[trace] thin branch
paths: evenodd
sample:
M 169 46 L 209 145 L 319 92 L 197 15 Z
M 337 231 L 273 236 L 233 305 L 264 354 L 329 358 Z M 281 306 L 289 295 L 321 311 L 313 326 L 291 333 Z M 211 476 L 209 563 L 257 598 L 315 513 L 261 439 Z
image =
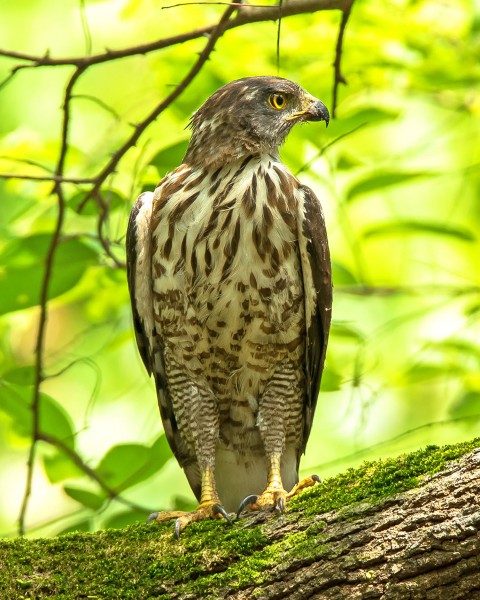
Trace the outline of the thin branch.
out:
M 37 161 L 30 159 L 26 158 L 22 158 L 13 156 L 1 155 L 0 160 L 3 160 L 24 165 L 32 166 L 40 169 L 48 173 L 52 174 L 54 173 L 54 169 L 47 166 Z
M 80 99 L 87 100 L 97 105 L 110 114 L 114 117 L 117 121 L 121 119 L 120 115 L 115 109 L 99 98 L 95 96 L 87 94 L 77 94 L 72 97 L 75 99 Z
M 18 71 L 18 70 L 13 69 L 0 83 L 0 91 L 9 84 L 12 79 L 14 78 Z
M 126 263 L 118 259 L 111 249 L 111 242 L 104 236 L 103 231 L 104 226 L 108 220 L 110 211 L 108 202 L 106 202 L 99 189 L 95 194 L 95 200 L 100 209 L 99 217 L 97 223 L 97 232 L 98 238 L 105 252 L 112 260 L 117 268 L 126 269 Z M 80 212 L 81 208 L 79 208 Z
M 246 3 L 241 1 L 236 3 L 237 2 L 233 2 L 211 1 L 200 1 L 196 2 L 186 2 L 178 3 L 161 7 L 162 10 L 180 7 L 187 6 L 215 6 L 219 5 L 222 6 L 226 6 L 245 7 Z M 271 5 L 248 4 L 248 8 L 270 8 L 273 6 Z M 280 2 L 283 0 L 279 0 Z
M 349 136 L 367 125 L 368 123 L 364 122 L 351 130 L 340 135 L 323 146 L 314 156 L 314 157 L 301 166 L 295 173 L 295 176 L 298 177 L 301 173 L 309 170 L 314 163 L 322 156 L 333 146 L 344 138 Z
M 64 168 L 66 157 L 68 150 L 68 140 L 70 125 L 71 109 L 70 104 L 73 97 L 73 90 L 77 82 L 84 72 L 86 68 L 82 67 L 78 67 L 75 71 L 69 81 L 66 88 L 63 106 L 63 119 L 62 128 L 61 147 L 56 172 L 56 176 L 63 177 Z M 56 190 L 60 189 L 61 185 L 57 182 L 55 189 Z
M 96 471 L 85 462 L 82 457 L 60 439 L 42 432 L 38 435 L 38 440 L 44 441 L 60 450 L 82 471 L 91 479 L 97 483 L 103 492 L 107 495 L 110 500 L 114 500 L 132 509 L 145 512 L 147 515 L 152 509 L 139 505 L 122 497 L 120 493 L 110 486 L 98 475 Z
M 338 285 L 335 292 L 345 294 L 361 296 L 378 296 L 385 297 L 402 295 L 417 296 L 447 295 L 448 296 L 457 297 L 480 294 L 480 286 L 474 285 L 457 286 L 453 285 L 427 284 L 422 285 L 386 286 L 364 285 L 361 284 L 357 285 Z
M 354 0 L 347 0 L 342 8 L 342 19 L 339 28 L 335 52 L 335 59 L 333 64 L 334 70 L 334 80 L 332 100 L 332 108 L 331 110 L 332 118 L 335 118 L 338 99 L 338 90 L 340 84 L 347 84 L 346 80 L 341 71 L 341 61 L 343 49 L 344 36 Z
M 96 180 L 95 178 L 91 178 L 71 177 L 58 175 L 44 176 L 38 176 L 22 174 L 0 173 L 0 179 L 13 179 L 28 180 L 44 182 L 62 183 L 83 184 L 94 184 Z
M 39 321 L 34 352 L 35 356 L 35 376 L 31 407 L 32 415 L 32 438 L 27 463 L 27 472 L 25 488 L 18 521 L 19 535 L 23 536 L 25 532 L 25 519 L 29 501 L 32 491 L 32 485 L 35 462 L 37 443 L 39 439 L 40 431 L 39 426 L 40 420 L 41 386 L 44 380 L 44 352 L 48 313 L 48 297 L 50 284 L 52 276 L 55 257 L 61 238 L 66 207 L 66 203 L 61 182 L 56 182 L 53 190 L 56 194 L 58 210 L 57 219 L 51 238 L 45 261 L 45 268 L 41 285 L 39 303 L 40 310 Z M 68 134 L 70 118 L 70 102 L 73 89 L 75 84 L 83 69 L 77 69 L 71 78 L 66 88 L 63 107 L 62 141 L 55 175 L 62 177 L 68 145 Z
M 283 0 L 279 0 L 278 7 L 278 23 L 277 28 L 276 51 L 276 60 L 277 76 L 280 72 L 280 48 L 281 32 L 282 14 Z
M 101 187 L 110 174 L 114 172 L 118 164 L 129 149 L 135 146 L 140 137 L 150 124 L 154 122 L 158 117 L 190 84 L 199 73 L 213 51 L 216 43 L 226 30 L 230 16 L 236 9 L 232 6 L 227 9 L 222 16 L 216 27 L 212 32 L 206 45 L 193 66 L 185 77 L 165 99 L 140 123 L 135 128 L 133 133 L 117 151 L 112 156 L 110 160 L 100 173 L 96 179 L 96 183 L 79 206 L 80 212 L 89 199 L 97 195 Z
M 37 56 L 25 53 L 0 49 L 0 56 L 23 61 L 31 64 L 18 65 L 12 69 L 12 75 L 20 69 L 66 65 L 71 65 L 79 68 L 83 68 L 102 63 L 138 55 L 144 55 L 154 51 L 210 35 L 215 31 L 217 25 L 211 25 L 177 35 L 137 46 L 115 50 L 108 49 L 103 53 L 90 56 L 59 58 L 52 58 L 48 52 L 42 56 Z M 280 15 L 278 4 L 259 10 L 249 5 L 241 5 L 237 16 L 226 24 L 224 31 L 239 27 L 249 23 L 268 21 L 275 21 L 280 17 L 287 17 L 299 14 L 338 9 L 344 11 L 349 10 L 354 0 L 291 0 L 282 5 Z M 239 4 L 228 4 L 231 9 L 237 9 Z
M 313 467 L 308 468 L 315 469 L 320 472 L 339 464 L 344 463 L 350 465 L 355 460 L 359 460 L 373 451 L 377 451 L 382 448 L 387 448 L 393 444 L 406 438 L 411 435 L 420 431 L 423 431 L 437 427 L 441 427 L 450 426 L 454 423 L 468 423 L 475 424 L 480 419 L 480 413 L 476 414 L 429 422 L 418 426 L 387 439 L 365 447 L 354 452 L 324 463 L 320 463 Z M 394 450 L 397 454 L 397 449 Z
M 45 262 L 45 270 L 43 275 L 39 301 L 40 313 L 35 349 L 35 374 L 33 395 L 31 404 L 32 418 L 32 438 L 27 463 L 27 473 L 25 489 L 22 501 L 18 522 L 19 535 L 23 536 L 25 532 L 25 521 L 28 504 L 32 491 L 32 484 L 37 444 L 40 432 L 39 428 L 40 416 L 41 385 L 44 379 L 44 350 L 47 321 L 47 307 L 49 286 L 52 275 L 54 258 L 60 240 L 64 217 L 65 203 L 61 191 L 58 195 L 58 210 L 57 221 L 51 239 Z
M 90 55 L 92 50 L 92 39 L 89 25 L 86 12 L 86 5 L 85 0 L 80 0 L 80 14 L 81 22 L 85 40 L 86 52 L 87 55 Z

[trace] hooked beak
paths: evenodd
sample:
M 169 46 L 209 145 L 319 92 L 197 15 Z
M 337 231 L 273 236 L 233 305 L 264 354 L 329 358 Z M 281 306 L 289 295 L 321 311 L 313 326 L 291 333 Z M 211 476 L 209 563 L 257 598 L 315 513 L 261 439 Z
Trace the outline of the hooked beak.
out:
M 330 117 L 327 107 L 319 100 L 309 95 L 305 97 L 305 109 L 299 112 L 293 114 L 286 117 L 287 120 L 310 121 L 325 121 L 328 128 Z

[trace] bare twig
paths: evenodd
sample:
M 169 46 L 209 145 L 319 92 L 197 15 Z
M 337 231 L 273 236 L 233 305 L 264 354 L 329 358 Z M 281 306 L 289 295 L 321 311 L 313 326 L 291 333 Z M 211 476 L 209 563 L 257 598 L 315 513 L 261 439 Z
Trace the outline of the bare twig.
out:
M 80 0 L 80 14 L 81 22 L 85 40 L 86 52 L 87 55 L 90 55 L 92 50 L 92 39 L 89 25 L 86 12 L 85 0 Z
M 110 500 L 115 500 L 122 504 L 127 506 L 132 509 L 142 511 L 147 514 L 153 510 L 137 504 L 122 497 L 120 493 L 106 483 L 98 474 L 95 470 L 86 463 L 78 453 L 73 450 L 70 446 L 54 436 L 40 432 L 37 440 L 43 441 L 55 447 L 60 450 L 82 471 L 91 479 L 96 482 Z
M 114 172 L 119 162 L 129 149 L 135 146 L 140 137 L 150 124 L 154 122 L 158 117 L 188 86 L 194 79 L 208 59 L 214 48 L 217 41 L 223 34 L 227 28 L 228 20 L 236 8 L 232 6 L 225 11 L 216 27 L 210 35 L 208 41 L 196 62 L 181 82 L 174 89 L 142 122 L 135 126 L 134 132 L 112 156 L 110 160 L 96 178 L 96 183 L 83 201 L 79 207 L 80 212 L 89 199 L 97 195 L 101 187 L 110 174 Z
M 351 464 L 352 460 L 358 460 L 373 451 L 377 451 L 382 448 L 387 448 L 393 444 L 406 438 L 411 435 L 420 431 L 423 431 L 437 427 L 448 427 L 455 423 L 470 423 L 474 424 L 478 421 L 480 414 L 475 414 L 429 422 L 418 426 L 374 444 L 365 447 L 348 454 L 327 462 L 321 463 L 309 468 L 321 472 L 336 465 L 344 463 Z
M 33 475 L 37 444 L 40 432 L 39 427 L 41 397 L 40 392 L 42 383 L 44 379 L 44 349 L 47 321 L 47 307 L 49 286 L 52 274 L 53 264 L 57 248 L 60 240 L 64 217 L 65 204 L 61 188 L 58 183 L 58 212 L 56 225 L 51 238 L 48 252 L 45 261 L 45 269 L 42 281 L 39 304 L 40 308 L 40 314 L 35 349 L 35 373 L 33 397 L 31 405 L 32 417 L 32 438 L 27 463 L 27 473 L 25 489 L 18 521 L 18 529 L 19 535 L 25 535 L 25 521 L 28 504 L 31 495 Z
M 12 72 L 27 68 L 69 65 L 79 68 L 85 68 L 90 66 L 137 55 L 144 55 L 148 53 L 195 39 L 204 37 L 212 34 L 218 25 L 211 25 L 152 42 L 118 50 L 107 50 L 103 53 L 90 56 L 59 58 L 52 58 L 48 52 L 42 56 L 37 56 L 26 53 L 0 49 L 0 56 L 24 61 L 28 64 L 15 66 Z M 248 5 L 241 5 L 238 15 L 227 23 L 224 30 L 225 31 L 251 23 L 266 21 L 275 21 L 281 16 L 283 18 L 304 13 L 310 13 L 318 11 L 339 9 L 343 11 L 352 4 L 354 0 L 291 0 L 283 4 L 280 16 L 278 6 L 274 5 L 260 10 Z M 232 8 L 238 8 L 237 4 L 228 5 Z
M 95 96 L 86 94 L 77 94 L 72 98 L 77 99 L 87 100 L 97 105 L 104 110 L 113 116 L 117 121 L 121 118 L 119 113 L 115 109 L 99 98 Z
M 94 184 L 96 180 L 95 178 L 90 178 L 72 177 L 55 175 L 47 176 L 39 176 L 22 174 L 4 173 L 0 173 L 0 179 L 15 179 L 36 181 L 43 182 L 65 183 L 80 184 Z
M 65 58 L 52 58 L 48 52 L 41 56 L 7 50 L 0 50 L 0 56 L 24 61 L 28 63 L 14 67 L 8 81 L 20 69 L 28 68 L 72 65 L 77 68 L 76 80 L 91 66 L 132 56 L 145 54 L 207 35 L 212 39 L 212 35 L 218 25 L 212 25 L 150 43 L 117 50 L 108 50 L 102 54 L 88 56 Z M 354 0 L 291 0 L 286 3 L 281 2 L 277 5 L 271 6 L 256 10 L 259 6 L 231 3 L 228 10 L 233 12 L 240 5 L 240 10 L 235 18 L 226 20 L 222 27 L 222 33 L 233 28 L 260 21 L 279 20 L 279 27 L 277 34 L 277 70 L 280 56 L 279 49 L 280 23 L 282 18 L 299 14 L 326 10 L 341 9 L 344 16 L 349 11 Z M 0 178 L 11 179 L 25 179 L 65 183 L 94 184 L 89 197 L 95 196 L 108 175 L 114 171 L 118 163 L 130 147 L 134 146 L 141 134 L 184 90 L 197 73 L 197 65 L 201 62 L 201 57 L 182 83 L 157 108 L 154 112 L 136 127 L 133 134 L 118 151 L 114 153 L 109 162 L 96 177 L 90 178 L 68 177 L 62 174 L 49 178 L 38 176 L 25 176 L 13 174 L 0 174 Z M 335 64 L 339 63 L 340 58 L 338 54 Z M 341 44 L 337 44 L 337 48 L 341 48 Z
M 368 124 L 364 122 L 351 130 L 340 135 L 323 146 L 314 156 L 314 157 L 304 164 L 294 173 L 297 178 L 301 173 L 309 170 L 316 160 L 317 160 L 327 152 L 330 148 L 343 139 L 354 133 Z
M 110 211 L 108 202 L 103 197 L 103 196 L 99 190 L 95 195 L 95 200 L 100 210 L 99 217 L 97 223 L 97 232 L 98 238 L 105 252 L 112 260 L 117 268 L 126 269 L 126 263 L 118 259 L 111 249 L 111 242 L 104 236 L 103 231 L 104 226 L 108 220 Z
M 480 286 L 476 285 L 467 285 L 463 286 L 434 284 L 414 285 L 379 286 L 358 284 L 360 285 L 345 285 L 336 287 L 336 292 L 344 294 L 366 296 L 381 296 L 383 297 L 405 295 L 412 296 L 422 296 L 431 297 L 435 295 L 443 296 L 458 297 L 480 294 Z
M 354 0 L 347 0 L 342 8 L 342 17 L 338 33 L 335 54 L 335 59 L 333 64 L 334 70 L 334 81 L 332 99 L 332 106 L 331 110 L 332 118 L 335 118 L 338 99 L 338 93 L 339 85 L 347 83 L 341 71 L 341 61 L 343 49 L 344 36 Z
M 18 521 L 18 527 L 19 535 L 25 535 L 25 521 L 28 504 L 31 494 L 37 444 L 40 434 L 39 426 L 40 422 L 41 387 L 44 377 L 44 350 L 46 334 L 48 311 L 48 295 L 56 252 L 60 242 L 65 213 L 66 203 L 61 182 L 56 182 L 53 190 L 57 197 L 57 204 L 58 208 L 57 219 L 51 238 L 45 262 L 45 268 L 41 285 L 39 302 L 40 312 L 35 348 L 35 369 L 34 386 L 31 406 L 32 416 L 32 438 L 27 463 L 27 470 L 26 483 Z M 77 69 L 71 78 L 66 88 L 63 107 L 63 114 L 62 141 L 55 175 L 59 177 L 63 175 L 64 164 L 68 146 L 68 133 L 70 117 L 70 102 L 73 88 L 82 71 L 81 69 Z
M 217 5 L 226 6 L 244 7 L 246 2 L 231 2 L 231 3 L 224 1 L 199 1 L 197 2 L 185 2 L 168 5 L 160 8 L 163 10 L 185 6 L 219 6 Z M 251 8 L 271 8 L 271 5 L 247 4 Z
M 276 52 L 276 60 L 277 76 L 280 72 L 280 46 L 281 32 L 282 14 L 283 0 L 279 0 L 278 7 L 278 20 L 277 29 Z

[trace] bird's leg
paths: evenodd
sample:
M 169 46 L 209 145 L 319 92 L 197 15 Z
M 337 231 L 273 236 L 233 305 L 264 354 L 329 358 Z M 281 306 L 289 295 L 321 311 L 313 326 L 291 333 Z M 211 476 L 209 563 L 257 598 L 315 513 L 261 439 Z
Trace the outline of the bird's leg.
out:
M 175 523 L 175 535 L 178 539 L 179 534 L 190 523 L 206 519 L 223 518 L 230 522 L 230 518 L 223 507 L 218 497 L 215 481 L 214 469 L 213 465 L 207 465 L 202 470 L 201 498 L 200 503 L 196 510 L 190 513 L 186 513 L 178 518 Z
M 223 507 L 218 497 L 215 481 L 214 469 L 213 465 L 207 465 L 202 468 L 202 478 L 200 503 L 196 510 L 191 512 L 181 511 L 172 511 L 157 513 L 152 513 L 146 522 L 154 520 L 161 522 L 175 518 L 176 519 L 174 529 L 175 537 L 178 539 L 181 532 L 191 523 L 207 519 L 225 518 L 229 523 L 231 520 L 228 514 Z
M 270 456 L 267 483 L 265 490 L 259 495 L 251 495 L 246 497 L 241 503 L 237 512 L 237 518 L 243 510 L 247 508 L 252 511 L 256 511 L 264 509 L 274 509 L 284 513 L 286 501 L 297 495 L 301 491 L 306 488 L 314 485 L 321 480 L 316 474 L 305 478 L 299 482 L 288 492 L 284 489 L 281 476 L 280 465 L 280 456 L 274 455 Z
M 237 512 L 237 516 L 247 507 L 251 510 L 258 510 L 272 508 L 277 508 L 283 512 L 285 500 L 289 493 L 284 489 L 281 476 L 280 464 L 281 456 L 278 454 L 273 454 L 269 456 L 269 465 L 267 479 L 267 485 L 264 491 L 259 495 L 251 495 L 246 497 L 241 503 Z
M 284 487 L 281 470 L 282 457 L 288 452 L 292 455 L 294 449 L 290 446 L 287 452 L 287 423 L 292 412 L 296 410 L 300 420 L 303 400 L 303 394 L 296 371 L 296 367 L 289 359 L 278 365 L 277 370 L 264 391 L 259 406 L 257 422 L 264 448 L 268 466 L 266 487 L 260 495 L 247 496 L 241 503 L 237 512 L 237 517 L 246 507 L 251 510 L 276 509 L 283 513 L 286 501 L 295 495 L 303 488 L 313 484 L 319 479 L 310 477 L 297 484 L 289 493 Z M 289 471 L 296 467 L 291 457 Z
M 286 423 L 288 411 L 291 411 L 295 401 L 300 402 L 300 392 L 296 389 L 297 379 L 293 365 L 288 361 L 279 367 L 277 376 L 272 379 L 264 392 L 260 404 L 257 420 L 268 463 L 267 484 L 263 492 L 259 495 L 247 496 L 241 503 L 237 512 L 237 517 L 247 506 L 250 510 L 275 509 L 281 512 L 285 510 L 285 502 L 298 493 L 301 489 L 313 485 L 319 479 L 315 476 L 305 479 L 295 485 L 289 493 L 284 487 L 281 471 L 281 462 L 287 446 Z M 290 386 L 285 388 L 285 381 L 290 381 Z

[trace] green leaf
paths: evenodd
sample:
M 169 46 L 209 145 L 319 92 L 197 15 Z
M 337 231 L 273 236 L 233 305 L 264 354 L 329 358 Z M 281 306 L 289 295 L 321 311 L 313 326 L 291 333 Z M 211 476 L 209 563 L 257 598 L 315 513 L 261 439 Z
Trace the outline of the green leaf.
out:
M 101 461 L 96 470 L 97 474 L 111 487 L 119 492 L 135 485 L 151 476 L 160 470 L 167 461 L 171 458 L 172 454 L 165 435 L 161 435 L 151 447 L 139 444 L 123 444 L 115 446 L 108 451 Z
M 321 387 L 321 391 L 326 392 L 337 391 L 340 389 L 342 381 L 342 375 L 336 371 L 333 370 L 326 367 L 323 372 L 322 376 Z
M 9 370 L 2 375 L 2 379 L 10 383 L 25 386 L 30 386 L 34 384 L 35 380 L 35 367 L 32 365 L 27 366 L 17 367 Z
M 468 358 L 474 358 L 477 362 L 480 361 L 480 347 L 476 344 L 464 339 L 456 338 L 449 338 L 451 339 L 442 340 L 436 343 L 433 347 L 453 356 L 459 355 L 458 357 L 463 365 Z
M 444 362 L 433 363 L 425 362 L 412 365 L 406 372 L 406 375 L 408 383 L 413 383 L 427 381 L 433 379 L 460 376 L 465 373 L 465 369 L 459 364 L 456 365 L 452 364 L 447 364 Z
M 349 338 L 354 341 L 359 342 L 364 340 L 364 335 L 359 331 L 353 327 L 344 322 L 334 321 L 331 328 L 331 335 L 344 338 Z
M 40 299 L 40 292 L 45 270 L 45 259 L 50 242 L 50 237 L 40 234 L 21 240 L 16 240 L 8 245 L 0 257 L 0 264 L 4 265 L 0 270 L 0 286 L 2 290 L 0 297 L 0 314 L 27 308 L 38 304 Z M 74 238 L 63 241 L 59 244 L 56 252 L 49 284 L 48 299 L 54 298 L 68 291 L 78 283 L 88 266 L 97 262 L 97 251 L 88 243 L 78 238 Z
M 22 437 L 30 438 L 32 434 L 33 413 L 31 408 L 32 398 L 32 391 L 23 387 L 15 385 L 2 385 L 0 389 L 0 410 L 11 418 L 13 427 L 16 433 Z M 40 393 L 39 400 L 39 426 L 40 432 L 57 438 L 70 448 L 74 449 L 74 434 L 72 424 L 69 416 L 59 403 L 46 394 Z
M 6 267 L 21 266 L 26 266 L 42 262 L 47 254 L 51 238 L 51 234 L 42 233 L 14 239 L 9 241 L 0 254 L 0 264 Z
M 182 496 L 174 496 L 172 499 L 174 510 L 181 510 L 186 512 L 190 512 L 196 509 L 198 505 L 194 499 Z
M 137 510 L 130 510 L 119 513 L 115 515 L 109 519 L 104 523 L 105 528 L 115 528 L 122 529 L 129 525 L 140 522 L 144 522 L 148 516 L 145 512 Z
M 342 264 L 336 261 L 332 261 L 332 274 L 334 285 L 354 285 L 358 283 L 358 281 L 352 272 L 346 267 Z
M 445 376 L 445 369 L 443 364 L 425 363 L 421 362 L 413 365 L 406 370 L 407 383 L 412 383 L 421 382 Z
M 162 433 L 152 445 L 151 448 L 152 455 L 154 460 L 159 467 L 161 467 L 169 460 L 174 456 L 168 442 L 166 435 Z
M 63 487 L 66 494 L 72 498 L 86 507 L 91 509 L 96 510 L 100 509 L 103 505 L 107 497 L 103 494 L 97 494 L 79 487 L 75 487 L 68 485 L 64 485 Z
M 471 417 L 478 416 L 480 421 L 480 391 L 469 391 L 465 392 L 451 408 L 450 413 L 452 417 L 457 418 Z
M 86 216 L 99 216 L 100 210 L 93 198 L 91 198 L 83 205 L 88 193 L 85 191 L 80 191 L 68 199 L 67 206 L 77 213 Z M 108 205 L 110 212 L 126 206 L 127 201 L 121 193 L 115 190 L 109 189 L 102 189 L 100 192 L 106 204 Z
M 403 184 L 415 179 L 435 176 L 436 172 L 418 171 L 406 172 L 392 171 L 388 172 L 378 173 L 371 175 L 366 179 L 360 181 L 352 185 L 348 191 L 346 196 L 347 202 L 363 194 L 377 191 L 385 187 Z
M 12 234 L 8 226 L 25 216 L 25 215 L 35 204 L 31 197 L 26 196 L 17 189 L 12 189 L 11 182 L 4 180 L 0 180 L 0 231 L 1 239 L 5 239 L 6 234 Z
M 469 230 L 444 223 L 437 223 L 409 220 L 395 220 L 375 225 L 363 231 L 363 238 L 369 238 L 387 236 L 395 236 L 432 234 L 437 236 L 439 235 L 458 239 L 458 240 L 470 242 L 475 241 L 475 235 Z
M 31 392 L 27 388 L 10 385 L 2 385 L 0 388 L 0 411 L 9 417 L 11 421 L 11 426 L 13 430 L 19 437 L 26 438 L 31 438 L 32 430 L 32 415 L 29 404 L 31 400 Z
M 79 478 L 85 475 L 84 471 L 81 469 L 71 457 L 60 450 L 56 450 L 54 453 L 43 456 L 43 463 L 45 472 L 49 480 L 53 484 L 58 483 L 67 479 Z
M 92 520 L 90 517 L 85 519 L 81 519 L 66 527 L 56 533 L 58 535 L 63 535 L 68 533 L 77 532 L 90 532 L 94 529 Z
M 474 301 L 466 306 L 464 310 L 464 314 L 468 317 L 477 316 L 478 313 L 480 313 L 480 302 L 476 301 Z
M 40 420 L 39 424 L 40 432 L 51 436 L 58 439 L 71 449 L 75 447 L 75 439 L 73 425 L 69 415 L 56 400 L 41 392 L 40 397 Z
M 380 107 L 362 107 L 354 113 L 348 116 L 345 116 L 339 119 L 333 119 L 330 123 L 328 128 L 324 134 L 334 139 L 341 137 L 347 137 L 353 135 L 356 131 L 361 130 L 365 127 L 376 124 L 395 119 L 398 115 L 398 111 Z
M 158 152 L 151 161 L 151 164 L 156 167 L 161 177 L 162 177 L 167 173 L 171 171 L 181 164 L 183 158 L 186 152 L 188 144 L 188 140 L 183 140 L 167 147 Z

